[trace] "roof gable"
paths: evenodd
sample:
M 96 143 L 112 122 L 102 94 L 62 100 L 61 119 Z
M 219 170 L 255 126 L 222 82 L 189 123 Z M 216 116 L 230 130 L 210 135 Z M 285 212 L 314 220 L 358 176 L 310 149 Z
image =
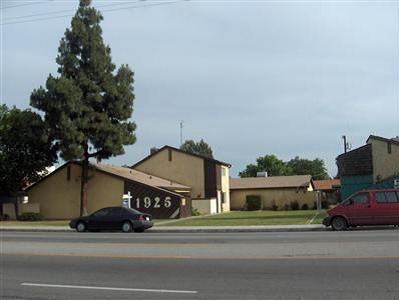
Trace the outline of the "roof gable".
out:
M 142 183 L 148 185 L 166 189 L 171 190 L 190 190 L 191 188 L 185 185 L 155 176 L 147 174 L 146 173 L 129 168 L 110 165 L 104 164 L 91 164 L 91 166 L 100 171 L 120 177 L 124 179 L 130 180 Z
M 230 168 L 231 166 L 230 164 L 211 158 L 205 157 L 200 155 L 187 152 L 177 148 L 166 145 L 165 146 L 152 153 L 132 166 L 130 167 L 134 169 L 137 166 L 150 159 L 154 156 L 163 151 L 170 150 L 178 152 L 183 154 L 201 159 L 205 161 L 209 161 L 219 165 L 222 165 Z
M 381 136 L 370 135 L 367 140 L 366 142 L 367 144 L 372 143 L 373 140 L 375 140 L 388 143 L 394 144 L 399 146 L 399 139 L 398 137 L 389 139 L 390 138 L 379 137 Z
M 164 189 L 170 191 L 190 191 L 191 187 L 178 183 L 155 176 L 150 175 L 130 168 L 110 165 L 104 164 L 98 164 L 90 163 L 90 167 L 107 174 L 118 177 L 124 180 L 128 180 L 138 182 L 142 184 L 161 189 Z M 77 161 L 71 161 L 66 163 L 39 181 L 29 186 L 26 190 L 30 189 L 51 176 L 54 176 L 69 165 L 72 164 L 80 165 L 81 163 Z
M 309 187 L 312 183 L 311 175 L 296 175 L 292 176 L 284 176 L 262 177 L 257 177 L 235 178 L 230 178 L 230 190 L 247 189 L 261 189 L 284 188 L 290 188 Z
M 372 156 L 372 144 L 366 144 L 366 145 L 340 155 L 336 158 L 338 169 L 338 173 L 339 177 L 343 176 L 364 175 L 370 175 L 373 173 Z

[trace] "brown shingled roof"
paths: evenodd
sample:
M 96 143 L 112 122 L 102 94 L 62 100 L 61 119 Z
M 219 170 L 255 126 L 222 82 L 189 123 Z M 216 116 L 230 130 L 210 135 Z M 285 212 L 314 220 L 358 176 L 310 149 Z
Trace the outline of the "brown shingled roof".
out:
M 332 190 L 337 188 L 340 187 L 341 183 L 340 184 L 340 179 L 331 179 L 329 180 L 315 180 L 313 181 L 314 189 L 317 190 L 323 191 L 324 190 Z
M 95 164 L 91 163 L 91 166 L 101 171 L 108 173 L 130 180 L 136 181 L 144 184 L 161 188 L 174 191 L 179 190 L 189 191 L 191 188 L 187 186 L 158 177 L 151 175 L 129 168 L 110 165 L 104 164 Z
M 284 176 L 262 177 L 257 177 L 235 178 L 230 178 L 230 190 L 247 189 L 264 189 L 277 188 L 308 187 L 311 183 L 311 175 L 296 175 L 292 176 Z

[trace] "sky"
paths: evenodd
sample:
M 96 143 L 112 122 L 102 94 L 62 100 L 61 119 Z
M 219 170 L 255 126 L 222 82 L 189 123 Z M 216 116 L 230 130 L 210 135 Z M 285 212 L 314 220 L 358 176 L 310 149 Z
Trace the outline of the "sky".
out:
M 399 0 L 382 1 L 220 1 L 193 0 L 189 1 L 107 1 L 93 0 L 91 4 L 101 12 L 104 18 L 101 24 L 104 42 L 111 47 L 112 61 L 118 66 L 127 63 L 134 72 L 134 86 L 135 100 L 132 118 L 137 124 L 137 143 L 125 147 L 126 153 L 102 162 L 117 165 L 132 165 L 149 155 L 151 148 L 167 145 L 179 147 L 182 140 L 206 141 L 212 149 L 215 159 L 231 164 L 231 176 L 235 177 L 249 164 L 255 164 L 258 157 L 272 154 L 285 161 L 298 157 L 312 160 L 318 158 L 323 160 L 330 176 L 337 176 L 336 157 L 344 152 L 343 134 L 353 149 L 363 146 L 370 134 L 391 138 L 399 135 Z M 0 103 L 23 109 L 30 109 L 30 94 L 34 89 L 44 85 L 49 74 L 57 76 L 56 58 L 59 44 L 78 6 L 78 1 L 43 0 L 33 1 L 1 0 L 0 15 L 1 64 Z

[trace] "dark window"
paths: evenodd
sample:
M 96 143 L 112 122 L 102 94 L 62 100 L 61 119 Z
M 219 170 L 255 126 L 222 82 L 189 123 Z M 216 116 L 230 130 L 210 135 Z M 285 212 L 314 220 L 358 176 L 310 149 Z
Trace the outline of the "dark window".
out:
M 385 193 L 387 200 L 387 202 L 390 203 L 394 203 L 398 202 L 397 193 L 395 192 L 387 192 Z
M 102 217 L 106 216 L 110 214 L 110 209 L 106 208 L 107 209 L 102 209 L 94 214 L 96 215 L 94 216 L 98 217 Z
M 392 145 L 393 144 L 389 143 L 387 145 L 387 150 L 388 154 L 391 154 L 392 152 Z
M 377 203 L 386 203 L 387 201 L 386 196 L 385 198 L 385 193 L 383 192 L 376 192 L 375 194 L 375 198 Z
M 369 202 L 369 194 L 367 193 L 361 193 L 363 194 L 358 194 L 349 199 L 349 200 L 347 204 L 368 204 Z
M 71 177 L 71 168 L 70 164 L 67 168 L 67 181 L 70 181 Z
M 171 161 L 172 161 L 172 149 L 168 149 L 168 160 Z

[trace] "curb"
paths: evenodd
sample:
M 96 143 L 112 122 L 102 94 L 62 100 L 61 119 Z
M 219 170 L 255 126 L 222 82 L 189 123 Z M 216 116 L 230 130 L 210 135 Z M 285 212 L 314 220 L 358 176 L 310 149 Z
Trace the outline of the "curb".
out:
M 323 231 L 332 230 L 321 225 L 300 225 L 296 226 L 288 225 L 286 226 L 282 225 L 280 226 L 230 226 L 208 227 L 178 227 L 180 226 L 172 227 L 155 226 L 145 231 L 148 233 L 223 233 L 246 232 L 300 232 Z M 10 227 L 4 226 L 0 228 L 0 232 L 74 232 L 76 231 L 67 227 L 22 227 L 16 226 Z

